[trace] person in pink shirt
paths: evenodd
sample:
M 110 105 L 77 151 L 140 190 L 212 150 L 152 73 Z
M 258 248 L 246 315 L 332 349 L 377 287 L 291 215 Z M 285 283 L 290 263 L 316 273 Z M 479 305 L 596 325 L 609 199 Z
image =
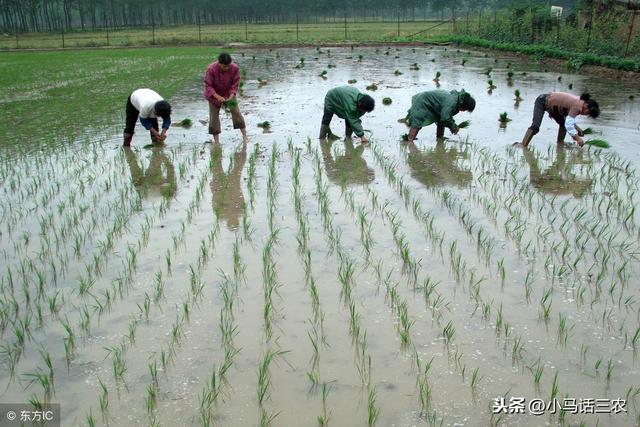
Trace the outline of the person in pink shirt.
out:
M 209 65 L 204 78 L 205 89 L 204 94 L 205 99 L 209 102 L 209 134 L 214 135 L 214 142 L 218 145 L 221 131 L 219 114 L 220 110 L 223 106 L 227 108 L 231 114 L 234 129 L 240 129 L 244 143 L 248 143 L 245 122 L 238 106 L 237 97 L 237 93 L 240 81 L 240 76 L 239 67 L 232 60 L 230 55 L 226 53 L 221 53 L 216 61 Z

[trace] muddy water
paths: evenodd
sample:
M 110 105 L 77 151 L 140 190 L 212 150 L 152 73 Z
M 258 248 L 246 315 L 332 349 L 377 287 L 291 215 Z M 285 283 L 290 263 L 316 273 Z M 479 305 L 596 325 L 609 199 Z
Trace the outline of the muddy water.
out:
M 638 424 L 637 399 L 640 376 L 634 338 L 639 325 L 637 180 L 639 107 L 628 95 L 640 96 L 638 85 L 552 70 L 541 65 L 442 48 L 290 49 L 237 53 L 236 60 L 247 73 L 240 102 L 252 143 L 244 149 L 228 115 L 222 113 L 222 145 L 207 144 L 207 110 L 197 83 L 174 99 L 176 122 L 187 116 L 195 123 L 188 129 L 173 127 L 166 148 L 145 149 L 148 137 L 139 129 L 132 150 L 120 150 L 116 134 L 52 156 L 2 163 L 4 204 L 2 225 L 4 366 L 5 400 L 45 399 L 39 383 L 29 386 L 29 374 L 50 371 L 39 349 L 51 354 L 55 389 L 48 398 L 63 404 L 63 425 L 97 424 L 226 425 L 317 426 L 320 417 L 332 425 L 471 425 L 537 425 L 574 424 L 623 426 Z M 613 145 L 613 150 L 555 148 L 556 124 L 546 117 L 530 151 L 510 146 L 527 128 L 537 94 L 567 88 L 571 82 L 575 93 L 587 89 L 602 104 L 602 117 L 578 122 L 594 128 Z M 437 142 L 433 127 L 423 129 L 416 144 L 399 143 L 407 128 L 400 122 L 414 93 L 435 88 L 434 77 L 439 70 L 441 89 L 466 89 L 477 98 L 476 112 L 459 114 L 459 120 L 472 120 L 471 127 Z M 361 90 L 375 81 L 377 109 L 363 118 L 374 142 L 367 146 L 340 140 L 320 144 L 316 139 L 325 91 L 353 79 Z M 526 399 L 524 413 L 492 414 L 495 397 Z M 548 407 L 535 416 L 527 405 L 540 398 Z M 611 414 L 615 399 L 626 399 L 625 413 Z M 505 110 L 513 120 L 501 129 L 497 116 Z M 515 73 L 512 87 L 505 79 L 509 60 Z M 525 99 L 515 108 L 512 93 L 517 87 Z M 497 88 L 487 93 L 487 67 Z M 264 133 L 256 124 L 271 121 L 271 133 Z M 334 134 L 343 134 L 342 122 L 333 121 Z M 599 399 L 596 415 L 587 399 Z M 37 166 L 41 178 L 24 171 Z M 387 96 L 394 101 L 387 107 L 380 101 Z M 553 402 L 566 404 L 563 414 Z

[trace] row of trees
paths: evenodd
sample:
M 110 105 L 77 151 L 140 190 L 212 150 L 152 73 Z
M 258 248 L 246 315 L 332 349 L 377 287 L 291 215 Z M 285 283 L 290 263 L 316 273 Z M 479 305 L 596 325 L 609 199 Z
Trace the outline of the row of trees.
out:
M 159 0 L 155 1 L 141 0 L 0 0 L 0 28 L 4 33 L 50 31 L 93 30 L 106 27 L 123 27 L 147 25 L 214 24 L 248 22 L 293 22 L 297 20 L 304 22 L 332 19 L 344 19 L 345 15 L 351 19 L 397 19 L 410 20 L 449 16 L 457 11 L 497 9 L 527 6 L 547 6 L 551 4 L 567 7 L 577 7 L 582 0 L 535 0 L 521 1 L 511 0 L 320 0 L 309 2 L 302 0 L 238 0 L 231 2 L 219 0 Z M 613 0 L 597 0 L 604 2 Z

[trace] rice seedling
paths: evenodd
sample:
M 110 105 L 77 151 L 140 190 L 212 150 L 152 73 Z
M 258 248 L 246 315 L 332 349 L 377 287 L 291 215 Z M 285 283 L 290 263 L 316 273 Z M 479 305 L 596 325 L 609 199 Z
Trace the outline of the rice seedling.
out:
M 506 112 L 502 112 L 499 117 L 499 122 L 503 125 L 507 125 L 505 124 L 512 120 L 508 117 L 508 113 Z
M 184 119 L 174 124 L 174 126 L 176 126 L 185 128 L 189 128 L 191 127 L 193 123 L 191 119 L 187 118 Z
M 391 105 L 392 103 L 392 99 L 388 97 L 384 97 L 382 103 L 383 101 L 383 105 Z
M 473 371 L 472 373 L 470 385 L 474 391 L 477 387 L 482 378 L 479 374 L 479 367 L 476 367 Z
M 599 139 L 591 139 L 593 140 L 588 140 L 583 143 L 586 145 L 588 145 L 600 148 L 609 148 L 611 147 L 609 143 L 607 141 Z
M 441 72 L 439 71 L 437 71 L 433 80 L 435 82 L 439 82 L 441 76 Z
M 492 79 L 489 79 L 488 82 L 488 89 L 491 90 L 496 89 L 497 87 L 494 83 Z
M 415 71 L 420 70 L 420 67 L 417 62 L 412 64 L 411 64 L 409 68 L 410 70 L 414 70 Z
M 355 79 L 349 79 L 348 82 L 348 84 L 353 84 L 357 83 L 357 80 Z
M 558 372 L 556 372 L 553 379 L 550 397 L 550 400 L 553 401 L 558 395 Z
M 263 129 L 270 129 L 271 125 L 272 124 L 268 121 L 259 122 L 257 126 Z
M 470 126 L 471 122 L 469 119 L 458 124 L 458 128 L 463 129 L 468 128 Z
M 376 400 L 377 394 L 375 388 L 374 388 L 369 391 L 367 408 L 368 414 L 367 423 L 368 421 L 368 426 L 374 426 L 376 423 L 380 415 L 380 409 L 376 405 Z
M 376 91 L 378 89 L 378 85 L 375 83 L 371 83 L 370 85 L 366 86 L 366 90 L 372 91 Z
M 327 70 L 322 70 L 320 74 L 319 73 L 319 77 L 326 78 L 327 72 Z

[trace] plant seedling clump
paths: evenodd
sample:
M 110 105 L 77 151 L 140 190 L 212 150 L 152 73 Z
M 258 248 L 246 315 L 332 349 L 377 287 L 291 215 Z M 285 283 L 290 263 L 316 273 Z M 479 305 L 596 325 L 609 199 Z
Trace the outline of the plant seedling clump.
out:
M 458 124 L 458 128 L 463 129 L 467 128 L 469 127 L 471 122 L 469 119 Z
M 382 101 L 384 105 L 391 105 L 392 103 L 392 99 L 389 97 L 384 97 Z
M 506 112 L 504 112 L 500 114 L 499 118 L 499 122 L 503 124 L 505 124 L 512 120 L 509 118 L 508 117 L 508 113 Z
M 321 77 L 325 77 L 327 73 L 327 70 L 323 70 L 319 75 Z
M 265 121 L 258 123 L 257 126 L 264 129 L 268 129 L 272 126 L 271 125 L 269 121 Z
M 440 78 L 441 74 L 441 72 L 439 71 L 437 71 L 434 79 L 433 80 L 433 81 L 438 82 Z
M 357 83 L 357 80 L 355 79 L 352 79 L 348 80 L 348 82 L 349 84 L 353 84 Z
M 589 127 L 583 130 L 583 134 L 586 135 L 590 135 L 594 133 L 594 132 L 593 128 Z
M 419 63 L 414 63 L 410 66 L 410 70 L 419 70 L 420 68 L 418 64 Z
M 599 139 L 595 139 L 586 141 L 585 140 L 585 144 L 588 145 L 594 146 L 600 148 L 610 148 L 610 144 L 607 141 Z
M 366 90 L 374 91 L 378 89 L 378 87 L 376 83 L 373 83 L 369 85 L 366 88 Z
M 394 73 L 396 76 L 402 75 L 403 73 L 397 69 L 396 69 Z
M 517 101 L 521 101 L 522 99 L 520 95 L 521 95 L 521 93 L 519 89 L 516 89 L 514 92 L 515 100 Z
M 409 139 L 408 133 L 405 133 L 401 135 L 401 140 L 404 141 L 408 141 Z
M 186 118 L 177 123 L 177 126 L 187 128 L 191 127 L 192 123 L 192 120 L 188 118 Z

